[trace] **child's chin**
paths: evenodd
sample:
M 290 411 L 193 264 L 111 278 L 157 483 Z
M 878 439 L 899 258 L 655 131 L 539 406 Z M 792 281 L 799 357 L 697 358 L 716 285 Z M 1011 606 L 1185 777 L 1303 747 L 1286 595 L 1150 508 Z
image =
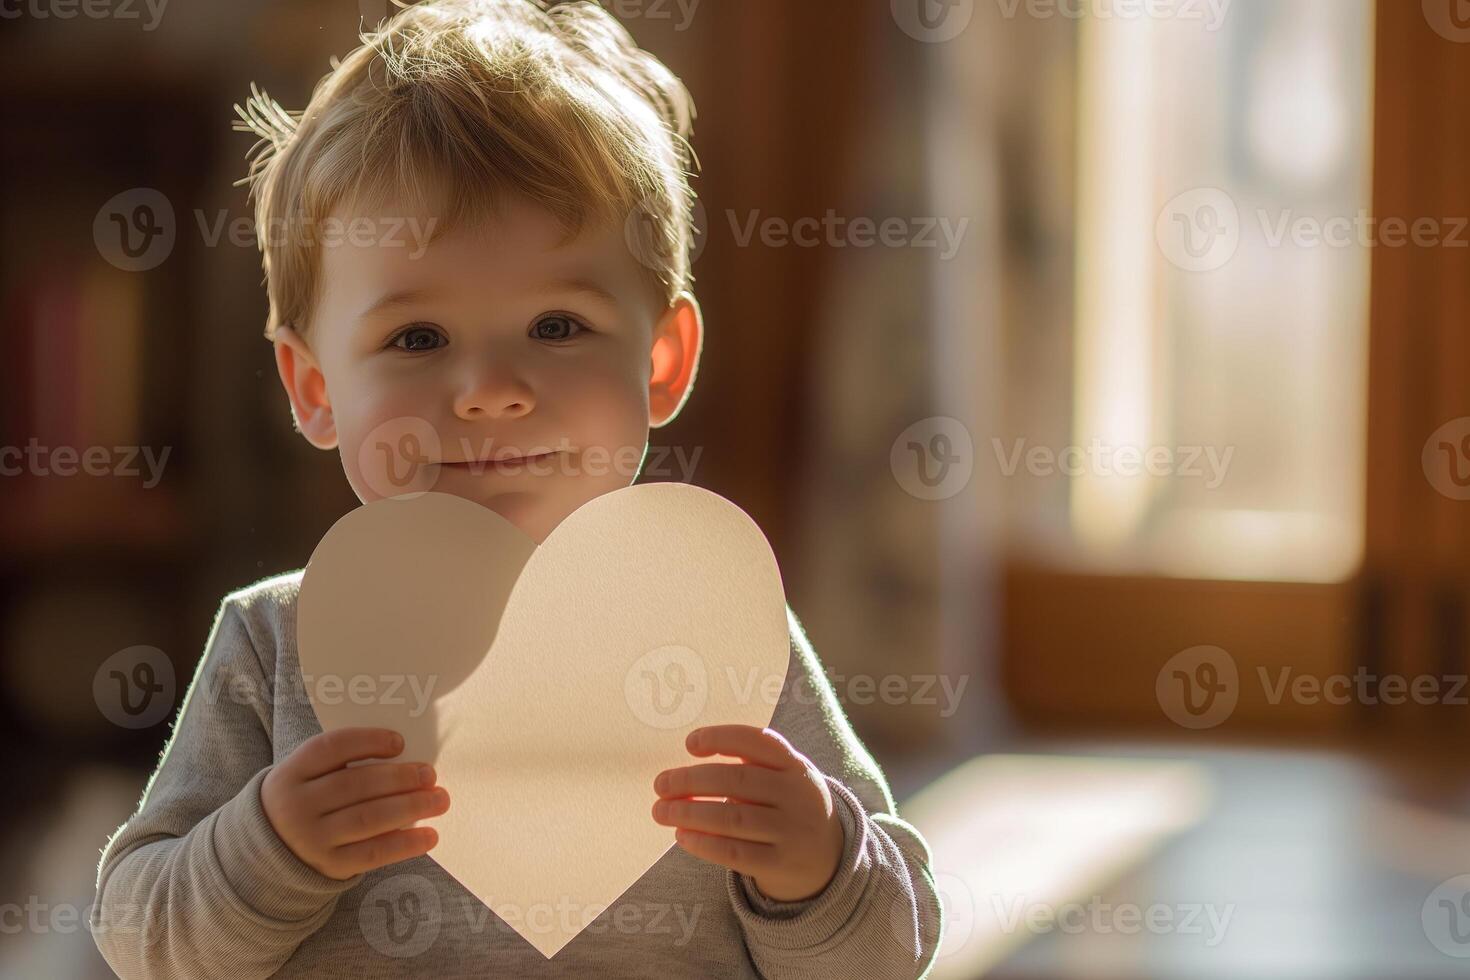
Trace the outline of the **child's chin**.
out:
M 539 545 L 566 515 L 553 513 L 555 508 L 548 506 L 549 502 L 540 495 L 526 490 L 483 492 L 476 493 L 472 488 L 436 486 L 436 492 L 450 493 L 488 508 L 515 526 Z

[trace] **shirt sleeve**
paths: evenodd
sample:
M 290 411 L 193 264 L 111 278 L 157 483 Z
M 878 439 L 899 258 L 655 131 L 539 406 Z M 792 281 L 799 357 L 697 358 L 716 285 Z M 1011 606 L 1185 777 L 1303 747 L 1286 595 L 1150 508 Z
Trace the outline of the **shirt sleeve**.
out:
M 300 860 L 278 837 L 261 807 L 260 787 L 274 760 L 271 741 L 272 689 L 239 608 L 228 598 L 222 604 L 167 745 L 135 813 L 108 840 L 99 863 L 96 898 L 90 914 L 92 932 L 104 959 L 123 980 L 167 980 L 215 975 L 245 980 L 270 976 L 332 915 L 339 895 L 359 882 L 363 875 L 341 881 L 322 874 Z
M 770 725 L 824 773 L 845 835 L 844 849 L 834 878 L 820 894 L 797 902 L 776 901 L 761 894 L 750 876 L 726 870 L 728 891 L 754 965 L 765 980 L 825 980 L 859 976 L 876 980 L 914 980 L 925 975 L 935 958 L 942 930 L 942 913 L 927 844 L 916 829 L 899 818 L 885 776 L 852 729 L 799 623 L 788 608 L 793 643 L 788 674 Z

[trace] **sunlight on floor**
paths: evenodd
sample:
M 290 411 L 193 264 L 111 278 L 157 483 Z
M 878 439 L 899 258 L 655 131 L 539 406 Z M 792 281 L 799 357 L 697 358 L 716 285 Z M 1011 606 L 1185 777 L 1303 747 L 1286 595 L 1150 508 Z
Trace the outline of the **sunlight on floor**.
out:
M 95 897 L 95 878 L 103 844 L 136 803 L 144 783 L 135 773 L 101 766 L 82 769 L 72 777 L 52 819 L 28 849 L 29 866 L 6 870 L 20 874 L 20 881 L 6 884 L 16 890 L 9 900 L 20 906 L 13 914 L 24 917 L 23 927 L 0 947 L 0 980 L 7 980 L 45 976 L 62 976 L 81 980 L 114 976 L 99 955 L 86 921 Z
M 1028 918 L 1053 912 L 1062 904 L 1086 898 L 1153 852 L 1171 837 L 1201 821 L 1213 797 L 1213 783 L 1203 769 L 1193 763 L 1071 757 L 995 755 L 977 758 L 955 769 L 906 802 L 901 814 L 923 833 L 933 849 L 935 875 L 945 907 L 946 930 L 932 979 L 968 980 L 995 965 L 1029 938 Z

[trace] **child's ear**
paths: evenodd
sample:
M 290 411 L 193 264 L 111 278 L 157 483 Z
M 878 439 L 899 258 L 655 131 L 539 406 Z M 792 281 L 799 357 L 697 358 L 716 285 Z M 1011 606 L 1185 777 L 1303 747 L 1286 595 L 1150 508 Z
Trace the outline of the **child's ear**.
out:
M 323 374 L 312 352 L 304 340 L 289 326 L 282 324 L 275 331 L 274 351 L 279 376 L 289 398 L 297 428 L 314 447 L 326 450 L 336 448 L 337 434 Z
M 675 419 L 692 390 L 702 348 L 703 330 L 701 310 L 694 296 L 687 292 L 681 292 L 660 318 L 654 329 L 651 354 L 652 368 L 649 385 L 650 427 L 659 428 Z

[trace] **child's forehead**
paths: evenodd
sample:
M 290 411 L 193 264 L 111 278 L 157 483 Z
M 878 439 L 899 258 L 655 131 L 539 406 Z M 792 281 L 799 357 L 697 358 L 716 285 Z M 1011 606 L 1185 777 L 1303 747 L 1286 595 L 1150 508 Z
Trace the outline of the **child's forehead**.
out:
M 469 261 L 492 262 L 499 267 L 597 268 L 608 274 L 629 272 L 637 264 L 622 229 L 612 220 L 589 218 L 578 223 L 569 221 L 534 202 L 507 198 L 494 206 L 460 210 L 403 197 L 385 197 L 378 200 L 336 207 L 324 222 L 322 240 L 331 239 L 347 247 L 327 250 L 354 264 L 389 265 L 418 262 L 429 256 L 436 262 L 449 261 L 459 255 Z
M 574 228 L 534 202 L 508 198 L 492 210 L 453 213 L 403 197 L 385 196 L 375 201 L 337 207 L 329 217 L 338 245 L 323 250 L 322 271 L 326 296 L 359 301 L 366 293 L 389 292 L 444 295 L 468 291 L 577 292 L 620 306 L 657 310 L 662 302 L 655 279 L 636 259 L 622 227 L 608 220 L 590 221 Z
M 487 245 L 510 243 L 520 250 L 550 251 L 601 244 L 612 222 L 595 218 L 573 221 L 560 217 L 541 204 L 516 196 L 503 196 L 472 201 L 451 201 L 446 198 L 389 193 L 346 200 L 333 209 L 327 220 L 342 225 L 419 228 L 432 236 L 433 242 Z

